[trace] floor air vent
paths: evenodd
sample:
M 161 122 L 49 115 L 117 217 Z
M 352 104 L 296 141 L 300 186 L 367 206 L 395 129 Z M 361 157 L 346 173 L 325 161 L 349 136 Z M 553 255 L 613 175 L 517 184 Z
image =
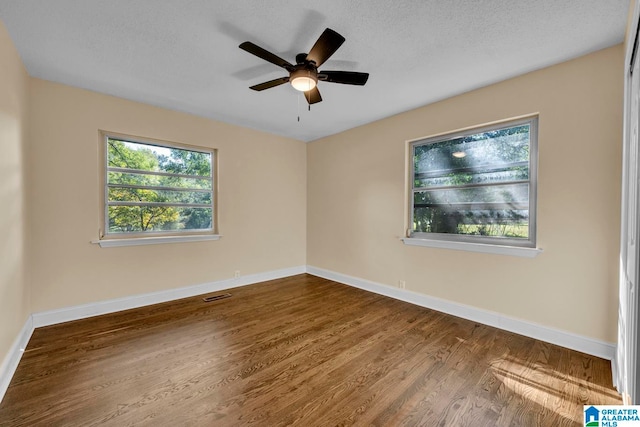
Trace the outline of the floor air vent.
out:
M 221 294 L 204 297 L 203 300 L 205 302 L 211 302 L 223 299 L 228 298 L 232 296 L 230 293 L 224 293 L 226 294 Z

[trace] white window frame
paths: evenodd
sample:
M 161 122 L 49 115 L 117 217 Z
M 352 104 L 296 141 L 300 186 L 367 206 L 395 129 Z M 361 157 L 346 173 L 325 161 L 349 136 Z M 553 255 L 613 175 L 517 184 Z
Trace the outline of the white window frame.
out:
M 462 250 L 478 252 L 529 257 L 533 257 L 539 254 L 542 250 L 536 247 L 537 229 L 537 182 L 538 160 L 538 115 L 536 114 L 496 122 L 423 138 L 408 141 L 408 171 L 407 175 L 408 191 L 408 208 L 407 237 L 401 240 L 407 245 Z M 413 232 L 414 198 L 414 165 L 413 157 L 416 147 L 450 140 L 495 130 L 519 126 L 524 124 L 530 124 L 529 159 L 529 224 L 528 239 L 524 239 L 458 234 Z
M 212 148 L 188 145 L 184 144 L 134 136 L 106 131 L 99 131 L 100 173 L 100 190 L 101 194 L 99 239 L 91 242 L 98 244 L 102 247 L 127 246 L 147 245 L 152 244 L 189 242 L 211 240 L 217 240 L 221 237 L 218 233 L 217 196 L 217 158 L 217 150 Z M 167 148 L 171 148 L 211 154 L 211 204 L 205 207 L 211 207 L 212 219 L 210 229 L 190 230 L 152 231 L 132 233 L 108 233 L 109 185 L 107 179 L 107 175 L 110 169 L 108 165 L 108 139 L 120 140 L 128 142 Z

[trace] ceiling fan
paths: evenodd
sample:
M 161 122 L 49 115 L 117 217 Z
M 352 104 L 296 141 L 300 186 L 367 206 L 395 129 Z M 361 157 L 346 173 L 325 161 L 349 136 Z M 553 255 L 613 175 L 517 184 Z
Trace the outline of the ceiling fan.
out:
M 281 85 L 288 82 L 297 90 L 303 92 L 309 105 L 323 101 L 317 86 L 318 81 L 355 85 L 365 85 L 370 74 L 365 73 L 346 71 L 319 71 L 318 68 L 337 51 L 340 46 L 345 42 L 345 38 L 335 31 L 327 28 L 318 39 L 308 54 L 302 53 L 296 55 L 296 64 L 294 65 L 272 53 L 248 41 L 241 43 L 238 47 L 269 62 L 283 68 L 289 72 L 289 76 L 279 78 L 249 87 L 256 91 L 260 91 Z

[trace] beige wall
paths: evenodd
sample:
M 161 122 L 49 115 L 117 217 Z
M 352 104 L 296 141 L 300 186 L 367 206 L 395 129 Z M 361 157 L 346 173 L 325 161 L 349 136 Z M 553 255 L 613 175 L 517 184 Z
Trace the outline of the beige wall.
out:
M 23 326 L 29 313 L 28 306 L 28 288 L 24 273 L 26 218 L 24 205 L 25 195 L 24 177 L 25 165 L 23 154 L 26 148 L 28 76 L 3 24 L 0 21 L 0 201 L 0 363 Z
M 231 278 L 237 269 L 244 275 L 304 265 L 306 260 L 306 147 L 304 143 L 247 129 L 32 78 L 30 89 L 30 131 L 31 149 L 28 155 L 30 245 L 29 266 L 31 270 L 32 300 L 30 311 L 34 312 Z M 88 242 L 97 238 L 99 228 L 98 129 L 219 149 L 219 230 L 223 237 L 217 241 L 109 248 L 101 248 Z
M 621 45 L 544 69 L 310 143 L 307 150 L 308 173 L 308 195 L 307 260 L 310 265 L 392 286 L 402 279 L 410 290 L 610 342 L 616 342 L 617 280 L 619 237 L 623 86 L 623 49 Z M 407 221 L 405 198 L 407 140 L 532 113 L 539 113 L 538 244 L 545 252 L 533 259 L 421 247 L 405 246 L 400 240 Z

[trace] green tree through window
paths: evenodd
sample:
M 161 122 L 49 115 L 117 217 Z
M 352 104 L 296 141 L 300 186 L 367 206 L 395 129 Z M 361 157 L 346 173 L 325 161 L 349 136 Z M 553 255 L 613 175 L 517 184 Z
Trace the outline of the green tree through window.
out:
M 107 234 L 113 234 L 200 231 L 213 231 L 213 206 L 212 151 L 207 152 L 124 140 L 106 136 L 106 223 Z

